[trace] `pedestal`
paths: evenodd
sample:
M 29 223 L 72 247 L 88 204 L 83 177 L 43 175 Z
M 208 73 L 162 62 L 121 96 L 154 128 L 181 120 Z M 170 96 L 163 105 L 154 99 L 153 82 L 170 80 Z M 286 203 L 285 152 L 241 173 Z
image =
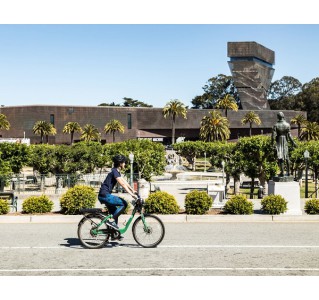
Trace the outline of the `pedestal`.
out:
M 213 199 L 212 208 L 223 208 L 226 202 L 225 195 L 225 186 L 223 185 L 208 185 L 207 188 L 208 195 Z
M 287 207 L 288 208 L 284 215 L 302 215 L 300 196 L 300 190 L 299 183 L 294 181 L 290 182 L 276 182 L 270 179 L 268 189 L 268 194 L 280 195 L 288 202 Z

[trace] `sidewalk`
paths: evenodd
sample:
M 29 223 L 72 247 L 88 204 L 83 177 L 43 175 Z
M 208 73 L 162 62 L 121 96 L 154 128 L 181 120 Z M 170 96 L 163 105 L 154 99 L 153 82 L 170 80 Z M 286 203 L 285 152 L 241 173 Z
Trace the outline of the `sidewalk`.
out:
M 255 214 L 251 215 L 188 215 L 184 214 L 172 215 L 158 215 L 164 222 L 171 223 L 177 223 L 214 222 L 319 222 L 319 215 L 307 215 L 304 211 L 304 207 L 305 199 L 301 199 L 300 208 L 301 206 L 302 215 L 268 215 L 260 214 L 260 199 L 251 199 L 254 205 Z M 72 216 L 56 214 L 57 215 L 17 215 L 9 214 L 7 215 L 0 215 L 0 223 L 78 223 L 82 217 L 82 215 L 76 215 Z M 207 188 L 207 182 L 203 181 L 190 181 L 186 182 L 180 181 L 157 181 L 155 184 L 159 187 L 161 191 L 165 191 L 173 195 L 176 199 L 178 204 L 182 209 L 184 206 L 185 196 L 191 191 L 195 189 L 204 190 Z M 53 211 L 60 211 L 60 204 L 59 199 L 62 195 L 50 195 L 51 200 L 54 202 L 54 206 Z M 31 195 L 24 195 L 20 194 L 18 197 L 18 211 L 22 211 L 22 203 L 24 199 Z M 119 221 L 119 222 L 123 222 L 130 217 L 127 215 L 121 215 Z M 129 201 L 131 197 L 127 194 L 118 194 Z M 97 200 L 96 207 L 103 207 Z

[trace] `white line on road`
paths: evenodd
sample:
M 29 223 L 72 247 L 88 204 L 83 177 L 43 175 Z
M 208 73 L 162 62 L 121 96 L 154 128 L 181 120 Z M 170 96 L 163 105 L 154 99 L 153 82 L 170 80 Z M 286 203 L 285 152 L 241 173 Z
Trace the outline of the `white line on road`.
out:
M 71 269 L 0 269 L 0 273 L 4 272 L 8 273 L 13 272 L 21 273 L 26 272 L 77 272 L 81 271 L 90 272 L 96 272 L 98 271 L 103 272 L 126 271 L 132 271 L 130 272 L 139 271 L 319 271 L 319 268 L 269 268 L 255 267 L 257 268 L 249 267 L 235 268 L 223 267 L 202 267 L 204 268 L 196 267 L 183 267 L 179 268 L 173 267 L 168 267 L 164 268 L 106 268 L 100 269 L 94 268 L 90 269 L 84 268 L 79 269 L 75 268 Z
M 161 245 L 156 248 L 319 248 L 319 245 Z M 74 246 L 70 245 L 72 246 L 4 246 L 0 247 L 0 250 L 5 249 L 69 249 L 80 248 L 84 249 L 83 247 L 79 245 Z M 114 248 L 116 249 L 123 248 L 127 248 L 126 244 L 122 245 L 120 244 L 115 247 Z M 141 248 L 143 247 L 136 246 L 136 248 Z M 107 247 L 109 248 L 113 248 L 114 247 Z

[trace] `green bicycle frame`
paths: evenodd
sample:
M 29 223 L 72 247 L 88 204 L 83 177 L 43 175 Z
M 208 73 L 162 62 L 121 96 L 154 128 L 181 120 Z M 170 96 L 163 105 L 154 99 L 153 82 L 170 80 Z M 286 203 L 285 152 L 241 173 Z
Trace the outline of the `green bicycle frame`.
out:
M 130 217 L 123 228 L 120 228 L 119 231 L 122 235 L 123 234 L 126 232 L 130 225 L 137 211 L 137 209 L 135 206 Z M 101 234 L 106 233 L 101 230 L 99 230 L 99 228 L 102 224 L 106 223 L 109 219 L 113 218 L 113 215 L 111 214 L 109 215 L 107 215 L 98 225 L 97 223 L 97 228 L 91 231 L 95 234 Z M 142 213 L 141 212 L 141 217 L 144 225 L 147 229 L 147 226 L 145 222 L 144 214 Z

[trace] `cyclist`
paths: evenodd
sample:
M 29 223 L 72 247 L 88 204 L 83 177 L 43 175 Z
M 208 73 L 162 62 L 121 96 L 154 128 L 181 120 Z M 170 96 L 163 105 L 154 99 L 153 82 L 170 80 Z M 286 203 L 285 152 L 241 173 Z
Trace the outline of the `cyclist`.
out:
M 101 185 L 98 196 L 100 203 L 106 205 L 109 211 L 113 216 L 114 221 L 108 221 L 108 225 L 118 231 L 119 231 L 118 222 L 118 218 L 124 211 L 127 206 L 127 202 L 123 199 L 119 197 L 112 194 L 112 191 L 117 182 L 125 189 L 125 191 L 128 193 L 135 199 L 137 199 L 137 193 L 125 180 L 121 175 L 120 171 L 125 169 L 125 166 L 127 159 L 124 155 L 119 154 L 113 157 L 113 167 L 106 177 L 104 181 Z M 124 238 L 119 234 L 117 238 L 118 240 L 122 240 Z

